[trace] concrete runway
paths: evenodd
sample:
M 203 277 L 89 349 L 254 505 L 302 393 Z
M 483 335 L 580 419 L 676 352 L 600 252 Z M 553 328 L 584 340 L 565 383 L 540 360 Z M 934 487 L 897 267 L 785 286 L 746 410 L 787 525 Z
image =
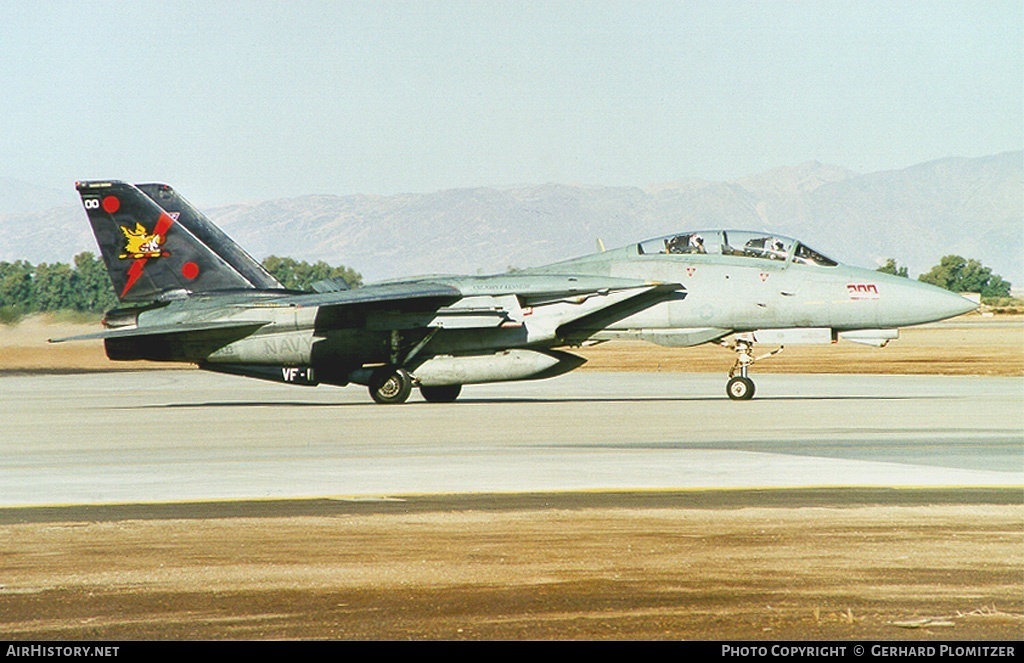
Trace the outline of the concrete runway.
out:
M 733 403 L 724 396 L 724 375 L 579 372 L 547 381 L 469 386 L 455 404 L 427 404 L 415 395 L 403 406 L 376 406 L 363 388 L 302 388 L 187 370 L 70 375 L 10 375 L 0 378 L 0 506 L 119 503 L 264 498 L 332 497 L 370 499 L 399 495 L 434 493 L 804 487 L 1024 486 L 1024 380 L 1017 378 L 850 375 L 758 375 L 758 397 L 752 402 Z

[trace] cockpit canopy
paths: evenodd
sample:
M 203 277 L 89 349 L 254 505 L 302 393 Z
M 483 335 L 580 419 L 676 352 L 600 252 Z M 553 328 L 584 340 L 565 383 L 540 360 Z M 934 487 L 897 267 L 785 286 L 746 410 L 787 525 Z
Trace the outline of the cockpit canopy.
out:
M 769 233 L 762 232 L 724 230 L 690 231 L 649 240 L 637 244 L 640 255 L 673 254 L 704 254 L 732 256 L 794 262 L 802 264 L 811 264 L 829 267 L 836 266 L 837 262 L 829 258 L 794 239 Z

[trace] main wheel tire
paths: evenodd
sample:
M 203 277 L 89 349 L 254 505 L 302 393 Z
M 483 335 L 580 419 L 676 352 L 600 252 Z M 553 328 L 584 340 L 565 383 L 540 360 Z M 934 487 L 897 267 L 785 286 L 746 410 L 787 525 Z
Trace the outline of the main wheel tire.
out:
M 420 386 L 420 392 L 425 401 L 436 403 L 447 403 L 454 402 L 458 397 L 461 391 L 462 385 L 454 385 L 432 386 Z
M 406 371 L 402 368 L 384 367 L 374 372 L 369 385 L 369 392 L 374 401 L 380 404 L 398 404 L 403 403 L 409 398 L 412 388 L 412 380 Z
M 730 399 L 735 400 L 749 400 L 753 398 L 755 391 L 755 386 L 752 380 L 745 377 L 738 376 L 728 380 L 726 392 Z

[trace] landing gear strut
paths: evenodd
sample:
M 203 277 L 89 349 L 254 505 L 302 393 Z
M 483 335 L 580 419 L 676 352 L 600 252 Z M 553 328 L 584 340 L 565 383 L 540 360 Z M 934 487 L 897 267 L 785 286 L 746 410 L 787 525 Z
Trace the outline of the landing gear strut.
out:
M 756 362 L 779 353 L 785 348 L 781 347 L 758 357 L 753 356 L 754 337 L 748 335 L 739 335 L 729 342 L 723 342 L 722 346 L 734 351 L 737 355 L 736 361 L 729 373 L 729 380 L 725 391 L 731 400 L 751 400 L 755 393 L 755 385 L 748 375 L 749 367 Z

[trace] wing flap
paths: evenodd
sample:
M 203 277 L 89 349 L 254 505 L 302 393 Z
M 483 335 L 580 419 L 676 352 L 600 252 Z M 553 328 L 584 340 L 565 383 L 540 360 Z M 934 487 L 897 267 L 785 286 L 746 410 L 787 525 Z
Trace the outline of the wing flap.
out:
M 360 305 L 378 305 L 401 304 L 403 310 L 424 310 L 453 303 L 462 297 L 461 291 L 449 285 L 431 282 L 409 282 L 394 284 L 370 285 L 350 290 L 292 295 L 271 298 L 254 305 L 253 308 L 270 307 L 296 307 L 317 306 L 327 308 Z

